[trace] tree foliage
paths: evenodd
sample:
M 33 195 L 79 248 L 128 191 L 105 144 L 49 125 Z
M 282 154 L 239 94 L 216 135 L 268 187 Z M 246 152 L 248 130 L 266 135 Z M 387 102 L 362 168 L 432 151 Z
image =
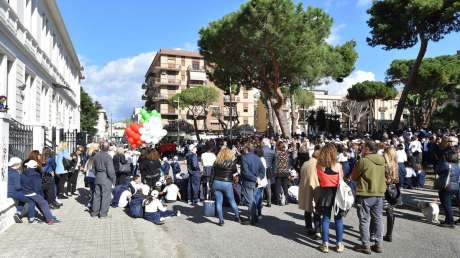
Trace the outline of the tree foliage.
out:
M 385 50 L 411 48 L 420 42 L 420 48 L 416 59 L 410 70 L 407 82 L 402 92 L 393 123 L 394 129 L 398 126 L 403 111 L 407 96 L 415 84 L 419 68 L 426 52 L 429 40 L 436 42 L 440 40 L 446 35 L 454 31 L 460 31 L 460 2 L 457 0 L 381 0 L 374 1 L 372 6 L 368 11 L 370 18 L 367 23 L 371 29 L 371 37 L 367 38 L 368 45 L 375 46 L 382 45 Z
M 96 135 L 97 131 L 96 127 L 98 118 L 98 111 L 101 107 L 102 108 L 100 104 L 98 102 L 94 103 L 91 97 L 86 93 L 82 87 L 80 89 L 81 93 L 80 104 L 81 111 L 80 122 L 81 126 L 81 130 L 88 133 L 92 135 Z
M 175 95 L 171 97 L 169 101 L 171 105 L 175 106 L 184 107 L 188 110 L 188 114 L 193 118 L 194 124 L 195 133 L 198 139 L 200 139 L 199 136 L 197 120 L 201 117 L 206 118 L 208 110 L 209 105 L 214 102 L 218 100 L 219 93 L 216 88 L 209 86 L 200 86 L 186 89 Z
M 453 99 L 455 89 L 460 83 L 460 55 L 449 55 L 432 58 L 428 58 L 423 60 L 420 66 L 418 75 L 408 96 L 406 105 L 411 113 L 411 124 L 415 127 L 425 127 L 429 126 L 433 114 L 438 108 L 442 104 L 447 100 Z M 416 60 L 394 60 L 387 72 L 387 81 L 394 85 L 406 85 L 408 81 L 410 69 Z
M 348 75 L 353 70 L 357 55 L 354 49 L 355 42 L 351 41 L 339 46 L 331 46 L 326 43 L 333 22 L 331 17 L 320 9 L 311 7 L 305 9 L 302 4 L 295 5 L 291 0 L 250 0 L 238 10 L 210 23 L 207 27 L 200 30 L 200 38 L 199 42 L 200 52 L 209 63 L 209 77 L 218 87 L 225 89 L 230 85 L 237 85 L 260 89 L 263 96 L 269 98 L 278 119 L 284 136 L 290 137 L 286 114 L 283 108 L 286 103 L 286 96 L 281 92 L 281 87 L 298 87 L 303 84 L 310 86 L 317 85 L 322 78 L 329 77 L 339 81 Z

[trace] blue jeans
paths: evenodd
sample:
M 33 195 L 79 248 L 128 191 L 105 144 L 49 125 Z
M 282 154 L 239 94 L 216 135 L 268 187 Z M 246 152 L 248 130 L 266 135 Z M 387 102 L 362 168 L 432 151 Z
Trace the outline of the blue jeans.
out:
M 223 197 L 224 193 L 228 200 L 232 209 L 235 214 L 236 217 L 239 218 L 239 212 L 234 197 L 232 182 L 228 182 L 216 180 L 214 180 L 213 183 L 213 187 L 216 203 L 216 209 L 218 217 L 220 222 L 223 222 L 223 208 L 222 210 Z
M 159 220 L 163 217 L 168 217 L 173 216 L 176 214 L 175 212 L 170 210 L 166 210 L 166 211 L 149 212 L 145 212 L 144 215 L 144 219 L 145 219 L 155 224 L 159 224 L 161 221 Z
M 201 179 L 200 175 L 198 172 L 193 174 L 191 173 L 189 174 L 188 185 L 188 190 L 187 188 L 188 196 L 188 201 L 192 202 L 198 202 L 199 200 L 199 195 Z
M 425 179 L 426 175 L 425 172 L 420 172 L 417 176 L 417 187 L 423 188 L 425 183 Z
M 36 194 L 33 196 L 28 196 L 26 197 L 32 199 L 39 208 L 45 218 L 46 221 L 49 221 L 53 219 L 53 215 L 51 213 L 48 202 L 40 195 Z M 29 208 L 30 210 L 30 207 Z
M 332 206 L 328 207 L 324 207 L 323 211 L 322 224 L 322 239 L 323 243 L 328 243 L 329 241 L 329 231 L 330 219 L 332 211 Z M 344 233 L 343 224 L 343 219 L 340 213 L 338 215 L 334 216 L 335 227 L 336 233 L 336 240 L 337 244 L 342 243 L 343 239 L 343 231 Z
M 407 172 L 406 173 L 406 168 L 404 164 L 405 163 L 398 163 L 399 179 L 399 184 L 402 188 L 405 184 L 405 179 Z
M 256 215 L 256 218 L 257 220 L 257 216 L 261 216 L 263 196 L 264 192 L 264 188 L 257 188 L 255 196 Z
M 455 201 L 460 202 L 460 198 L 459 193 L 460 195 L 460 190 L 450 191 L 445 190 L 441 190 L 440 192 L 439 190 L 439 197 L 445 213 L 445 223 L 448 224 L 454 224 L 453 211 L 452 204 L 452 200 L 455 195 L 456 199 L 457 200 Z M 460 203 L 458 203 L 459 206 L 460 204 Z
M 25 196 L 23 192 L 17 192 L 13 193 L 9 193 L 8 196 L 16 201 L 18 201 L 22 203 L 27 203 L 28 205 L 28 216 L 29 220 L 34 218 L 35 216 L 35 202 L 30 198 Z M 22 212 L 22 210 L 23 206 L 18 205 L 18 212 L 18 213 Z M 21 206 L 21 209 L 19 209 L 20 208 Z
M 248 206 L 248 216 L 252 224 L 255 224 L 256 212 L 255 195 L 257 190 L 256 185 L 254 182 L 243 181 L 242 186 L 242 194 L 247 206 Z

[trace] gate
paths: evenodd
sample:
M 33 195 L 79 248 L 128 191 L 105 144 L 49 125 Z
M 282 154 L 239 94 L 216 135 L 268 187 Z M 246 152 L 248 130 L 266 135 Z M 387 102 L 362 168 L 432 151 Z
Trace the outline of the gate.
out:
M 71 153 L 72 153 L 76 150 L 77 144 L 77 136 L 78 132 L 77 130 L 64 132 L 64 131 L 62 128 L 60 133 L 62 137 L 63 136 L 64 137 L 60 138 L 68 144 L 68 148 L 70 152 Z
M 28 154 L 32 151 L 33 145 L 33 127 L 31 126 L 24 125 L 12 119 L 9 123 L 9 157 L 18 157 L 24 160 L 28 157 Z
M 52 149 L 54 151 L 56 151 L 57 144 L 56 139 L 56 128 L 54 127 L 49 128 L 45 129 L 44 134 L 44 142 L 45 147 Z

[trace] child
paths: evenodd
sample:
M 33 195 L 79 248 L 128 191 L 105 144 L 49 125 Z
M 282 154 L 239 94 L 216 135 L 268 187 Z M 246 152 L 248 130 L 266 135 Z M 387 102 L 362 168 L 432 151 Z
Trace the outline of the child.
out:
M 417 185 L 416 183 L 417 188 L 423 188 L 425 184 L 425 180 L 426 174 L 422 169 L 422 165 L 419 163 L 418 162 L 415 166 L 415 170 L 417 175 Z
M 414 182 L 417 178 L 417 175 L 414 169 L 413 168 L 408 166 L 409 167 L 406 167 L 405 187 L 405 188 L 410 189 L 415 185 Z
M 161 193 L 162 196 L 164 196 L 166 202 L 168 203 L 172 203 L 177 201 L 177 198 L 181 199 L 181 196 L 179 191 L 179 187 L 173 183 L 172 178 L 169 176 L 167 176 L 166 179 L 166 186 Z
M 180 164 L 178 160 L 178 157 L 176 156 L 175 155 L 171 164 L 171 167 L 172 169 L 174 182 L 176 182 L 176 176 L 181 173 L 181 169 Z
M 176 216 L 180 216 L 180 211 L 175 212 L 166 209 L 158 198 L 160 193 L 156 190 L 152 190 L 150 197 L 146 198 L 143 202 L 144 208 L 145 206 L 144 218 L 149 221 L 157 225 L 161 225 L 165 219 L 167 217 L 168 217 L 176 215 Z
M 161 169 L 163 173 L 163 176 L 168 176 L 170 171 L 170 167 L 171 167 L 169 163 L 169 161 L 167 157 L 164 157 L 163 160 L 163 162 L 161 166 Z

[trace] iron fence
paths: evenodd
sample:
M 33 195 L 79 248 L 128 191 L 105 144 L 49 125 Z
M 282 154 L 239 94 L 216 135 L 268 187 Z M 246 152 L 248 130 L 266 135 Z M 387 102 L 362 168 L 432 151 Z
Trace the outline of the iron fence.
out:
M 18 157 L 24 160 L 28 157 L 28 154 L 32 151 L 33 145 L 33 127 L 31 126 L 24 125 L 12 119 L 9 123 L 9 157 Z

